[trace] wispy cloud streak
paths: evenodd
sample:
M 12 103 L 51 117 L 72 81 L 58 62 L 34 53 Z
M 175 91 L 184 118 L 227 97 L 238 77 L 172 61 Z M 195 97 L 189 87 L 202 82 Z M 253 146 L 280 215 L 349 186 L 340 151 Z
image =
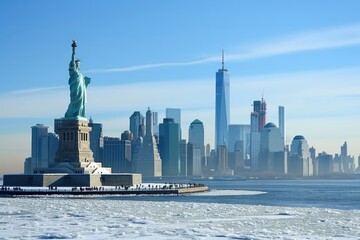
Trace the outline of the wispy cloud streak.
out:
M 63 86 L 48 87 L 44 88 L 35 88 L 27 89 L 17 90 L 9 93 L 14 94 L 30 94 L 43 92 L 47 92 L 57 90 L 65 89 L 66 87 L 65 85 Z
M 249 45 L 242 53 L 228 54 L 226 57 L 227 61 L 242 61 L 280 55 L 306 51 L 311 51 L 318 50 L 351 46 L 356 45 L 360 45 L 360 25 L 352 25 L 350 26 L 345 26 L 336 28 L 324 29 L 321 30 L 304 32 L 276 39 L 269 40 L 268 42 L 260 42 L 254 45 Z M 157 63 L 131 66 L 127 67 L 88 70 L 87 72 L 101 73 L 120 72 L 126 72 L 165 67 L 175 67 L 195 65 L 210 63 L 219 61 L 219 56 L 213 56 L 205 58 L 191 61 Z
M 105 72 L 127 72 L 141 70 L 154 68 L 167 67 L 185 66 L 201 64 L 218 61 L 219 57 L 211 57 L 207 58 L 196 60 L 185 62 L 172 62 L 162 63 L 148 64 L 132 66 L 121 68 L 100 69 L 96 69 L 85 71 L 88 72 L 100 72 L 98 73 Z

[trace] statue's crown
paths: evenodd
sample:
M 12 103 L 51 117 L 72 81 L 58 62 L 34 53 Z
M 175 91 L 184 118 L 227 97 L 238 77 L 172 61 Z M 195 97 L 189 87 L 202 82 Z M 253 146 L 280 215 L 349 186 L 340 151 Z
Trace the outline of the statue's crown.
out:
M 76 59 L 75 62 L 80 62 L 80 59 Z

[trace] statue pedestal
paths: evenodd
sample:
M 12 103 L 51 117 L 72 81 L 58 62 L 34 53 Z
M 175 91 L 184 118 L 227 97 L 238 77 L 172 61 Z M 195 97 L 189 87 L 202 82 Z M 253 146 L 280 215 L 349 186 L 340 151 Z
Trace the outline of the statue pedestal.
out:
M 111 174 L 111 168 L 104 168 L 101 163 L 94 162 L 93 153 L 90 148 L 90 135 L 91 127 L 89 127 L 86 119 L 72 120 L 74 119 L 62 119 L 57 129 L 57 132 L 59 136 L 59 145 L 57 154 L 53 165 L 52 165 L 47 168 L 36 168 L 34 171 L 35 174 L 55 173 L 78 174 Z
M 59 146 L 57 154 L 55 161 L 55 165 L 59 163 L 67 162 L 75 166 L 80 166 L 81 163 L 88 163 L 94 161 L 92 152 L 90 148 L 90 135 L 91 127 L 88 126 L 87 120 L 73 120 L 63 119 L 60 128 L 58 129 L 59 139 Z

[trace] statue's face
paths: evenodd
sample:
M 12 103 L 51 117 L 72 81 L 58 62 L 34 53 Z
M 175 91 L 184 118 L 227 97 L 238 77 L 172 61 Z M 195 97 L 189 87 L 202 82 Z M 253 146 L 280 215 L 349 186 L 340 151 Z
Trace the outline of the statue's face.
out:
M 78 68 L 79 70 L 80 66 L 80 61 L 76 61 L 76 68 Z

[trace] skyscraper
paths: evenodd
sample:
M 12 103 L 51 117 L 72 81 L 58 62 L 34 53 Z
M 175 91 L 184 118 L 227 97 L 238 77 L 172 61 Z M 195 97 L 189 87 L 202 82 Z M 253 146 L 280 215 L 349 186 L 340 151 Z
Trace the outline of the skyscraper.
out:
M 90 149 L 92 150 L 95 163 L 96 162 L 101 162 L 102 160 L 102 153 L 104 146 L 102 128 L 102 124 L 98 123 L 94 123 L 92 118 L 90 116 L 90 118 L 88 126 L 91 127 L 90 138 Z
M 58 148 L 59 144 L 59 136 L 54 133 L 49 133 L 42 137 L 41 142 L 41 159 L 38 165 L 38 167 L 42 168 L 46 168 L 52 166 L 54 163 Z
M 157 144 L 156 140 L 152 132 L 153 123 L 151 111 L 149 107 L 146 113 L 146 133 L 142 141 L 140 137 L 140 139 L 135 147 L 134 155 L 133 157 L 135 169 L 134 171 L 143 174 L 144 177 L 157 177 L 162 176 L 162 165 L 160 155 L 158 151 Z
M 261 170 L 268 172 L 277 173 L 282 175 L 287 173 L 287 162 L 285 150 L 280 131 L 275 124 L 271 123 L 267 123 L 262 130 L 260 139 L 261 139 L 260 147 L 259 160 L 259 166 Z
M 228 126 L 230 118 L 229 104 L 230 96 L 230 80 L 228 70 L 224 68 L 224 51 L 222 51 L 222 68 L 217 71 L 216 76 L 216 95 L 215 118 L 215 149 L 217 150 L 220 145 L 228 146 Z
M 179 128 L 179 124 L 174 122 L 173 118 L 164 118 L 162 123 L 159 126 L 159 150 L 162 162 L 162 176 L 179 176 L 180 172 L 180 164 L 179 147 L 180 141 Z
M 104 137 L 104 141 L 103 160 L 102 162 L 104 167 L 112 167 L 112 172 L 117 173 L 131 172 L 131 156 L 132 158 L 131 149 L 131 141 L 127 139 L 132 134 L 128 131 L 125 131 L 122 135 L 122 139 L 114 137 Z
M 48 132 L 48 127 L 43 125 L 44 124 L 36 124 L 36 126 L 31 127 L 32 129 L 32 133 L 31 152 L 31 171 L 32 173 L 34 169 L 40 167 L 40 163 L 42 156 L 41 157 L 42 151 L 42 137 L 46 136 Z
M 308 144 L 306 140 L 303 136 L 299 135 L 298 135 L 293 138 L 290 151 L 288 163 L 288 173 L 295 176 L 312 176 L 313 174 L 313 167 L 312 158 L 311 158 Z
M 166 118 L 172 118 L 174 121 L 175 124 L 176 122 L 179 126 L 179 133 L 180 139 L 182 136 L 181 119 L 181 109 L 177 108 L 166 108 Z
M 142 123 L 144 119 L 144 117 L 139 111 L 135 111 L 130 117 L 130 123 L 129 130 L 133 133 L 133 137 L 135 141 L 139 136 L 139 128 Z
M 251 165 L 251 169 L 255 171 L 259 170 L 259 159 L 260 145 L 260 141 L 259 122 L 259 114 L 256 112 L 252 112 L 250 122 L 251 120 L 250 131 L 250 153 Z
M 187 158 L 188 151 L 187 150 L 187 143 L 185 139 L 182 139 L 180 142 L 179 147 L 180 165 L 180 176 L 186 176 L 188 175 L 187 170 L 188 161 Z
M 278 113 L 279 129 L 281 134 L 284 142 L 284 145 L 286 145 L 286 141 L 285 124 L 285 111 L 284 106 L 279 106 L 278 109 Z
M 166 108 L 166 118 L 171 118 L 175 121 L 173 122 L 179 124 L 180 128 L 181 126 L 181 109 L 177 108 Z
M 202 149 L 196 144 L 192 144 L 190 141 L 187 145 L 187 172 L 188 176 L 200 176 L 202 175 L 201 152 Z
M 153 135 L 157 137 L 159 136 L 159 129 L 158 116 L 158 112 L 152 112 L 153 118 Z
M 103 167 L 111 167 L 113 173 L 114 172 L 119 173 L 120 168 L 121 150 L 121 142 L 120 138 L 114 137 L 109 137 L 105 136 L 103 140 L 104 140 L 104 146 L 102 164 Z
M 190 124 L 189 129 L 189 142 L 193 144 L 194 145 L 198 145 L 198 146 L 201 150 L 201 157 L 204 157 L 205 155 L 204 136 L 204 126 L 202 122 L 200 120 L 196 119 Z
M 258 114 L 258 131 L 261 132 L 266 123 L 266 112 L 267 106 L 265 101 L 263 98 L 260 100 L 254 101 L 253 104 L 253 112 L 259 113 Z
M 229 154 L 228 159 L 229 157 L 229 167 L 235 170 L 236 170 L 236 165 L 240 167 L 243 167 L 244 161 L 246 158 L 246 154 L 249 154 L 250 150 L 249 151 L 250 139 L 250 125 L 246 124 L 229 124 L 229 134 L 228 138 L 229 138 L 228 142 L 229 147 L 228 148 Z

